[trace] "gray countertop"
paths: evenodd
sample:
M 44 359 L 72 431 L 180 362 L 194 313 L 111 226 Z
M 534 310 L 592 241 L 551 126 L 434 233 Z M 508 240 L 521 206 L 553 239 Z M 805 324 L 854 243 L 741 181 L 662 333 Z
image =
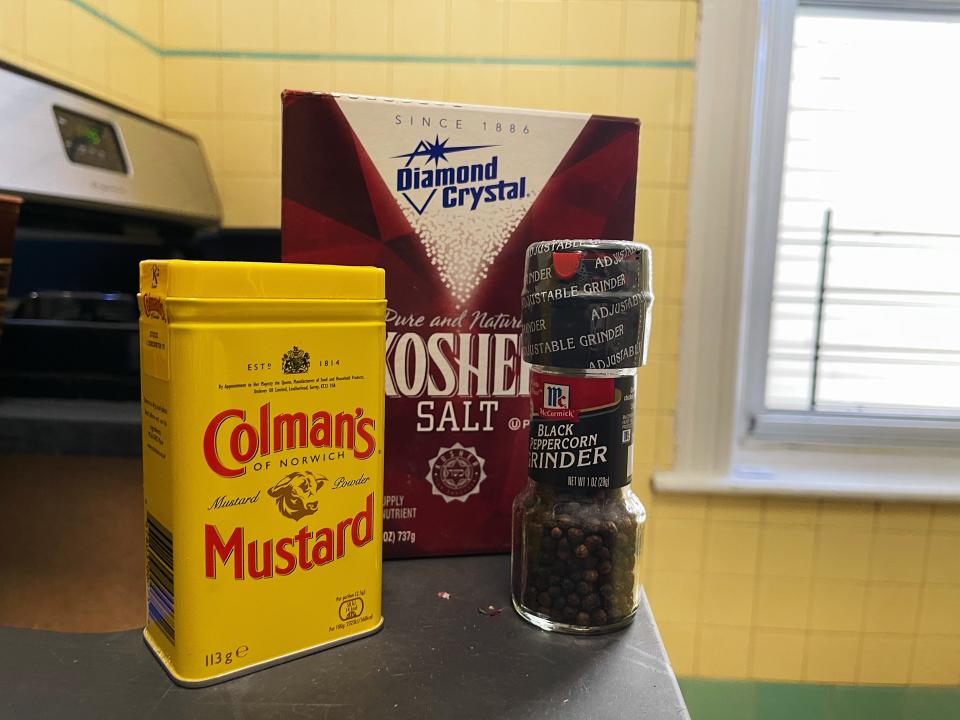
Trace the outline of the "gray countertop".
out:
M 384 563 L 384 630 L 373 636 L 205 689 L 185 689 L 174 685 L 144 645 L 139 630 L 102 634 L 71 634 L 0 627 L 0 718 L 132 718 L 139 720 L 154 718 L 333 718 L 552 718 L 689 718 L 645 599 L 633 626 L 621 632 L 589 639 L 543 632 L 522 621 L 511 608 L 508 594 L 509 557 L 483 557 L 393 561 Z M 480 614 L 477 606 L 503 607 L 503 613 L 492 617 Z M 439 591 L 450 592 L 450 600 L 438 598 Z

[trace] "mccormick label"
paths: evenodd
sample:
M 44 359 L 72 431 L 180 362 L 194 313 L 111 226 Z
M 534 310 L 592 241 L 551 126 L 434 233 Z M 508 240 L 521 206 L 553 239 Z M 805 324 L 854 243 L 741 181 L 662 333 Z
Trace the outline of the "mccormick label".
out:
M 374 632 L 382 625 L 381 610 L 384 301 L 382 270 L 251 263 L 194 263 L 182 261 L 145 261 L 141 266 L 140 335 L 147 588 L 146 641 L 177 683 L 200 686 Z
M 531 384 L 531 407 L 528 471 L 531 479 L 566 489 L 598 489 L 623 487 L 630 483 L 632 475 L 632 435 L 634 423 L 635 378 L 633 374 L 614 377 L 578 377 L 534 372 Z
M 387 557 L 509 551 L 511 502 L 527 478 L 530 370 L 521 360 L 520 296 L 526 247 L 534 242 L 558 238 L 599 237 L 632 240 L 639 123 L 628 119 L 286 91 L 283 100 L 283 255 L 284 261 L 375 265 L 386 269 L 388 307 L 385 362 L 386 420 L 391 430 L 385 456 L 384 550 Z

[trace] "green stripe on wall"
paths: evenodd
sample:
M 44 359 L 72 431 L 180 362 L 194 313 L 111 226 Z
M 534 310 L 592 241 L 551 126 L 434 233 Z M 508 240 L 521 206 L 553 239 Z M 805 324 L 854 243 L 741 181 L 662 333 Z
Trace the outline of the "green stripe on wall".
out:
M 71 3 L 161 57 L 206 58 L 324 62 L 430 64 L 572 67 L 694 69 L 695 63 L 691 60 L 529 57 L 432 55 L 286 52 L 180 48 L 162 48 L 83 0 L 67 0 Z
M 807 683 L 775 683 L 744 681 L 729 681 L 689 678 L 678 680 L 692 720 L 943 720 L 960 717 L 960 687 L 873 686 L 865 685 L 826 685 Z

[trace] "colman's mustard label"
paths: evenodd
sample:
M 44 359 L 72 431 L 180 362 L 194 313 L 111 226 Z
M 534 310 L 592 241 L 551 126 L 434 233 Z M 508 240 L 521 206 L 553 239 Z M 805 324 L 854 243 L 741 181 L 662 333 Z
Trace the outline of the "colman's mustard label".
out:
M 145 261 L 140 265 L 140 334 L 148 619 L 143 636 L 175 681 L 187 685 L 207 684 L 376 632 L 382 626 L 381 593 L 385 309 L 383 270 L 373 268 L 231 262 Z

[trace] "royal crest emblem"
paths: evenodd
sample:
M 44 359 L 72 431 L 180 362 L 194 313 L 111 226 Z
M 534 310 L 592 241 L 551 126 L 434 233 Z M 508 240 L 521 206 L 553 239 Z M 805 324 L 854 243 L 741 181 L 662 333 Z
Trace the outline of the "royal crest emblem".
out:
M 310 367 L 310 354 L 294 345 L 291 350 L 287 351 L 282 358 L 282 370 L 284 374 L 300 374 L 308 372 Z

